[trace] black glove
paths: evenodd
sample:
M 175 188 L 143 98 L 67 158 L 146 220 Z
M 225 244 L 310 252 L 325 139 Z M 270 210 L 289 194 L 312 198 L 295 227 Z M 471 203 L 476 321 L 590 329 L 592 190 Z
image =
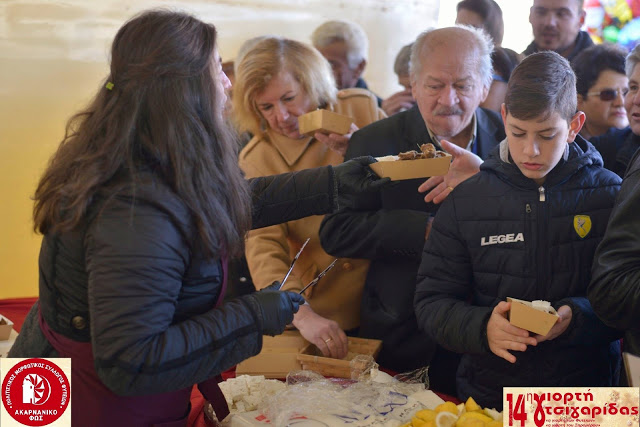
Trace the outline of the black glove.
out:
M 272 284 L 260 290 L 261 292 L 263 291 L 267 291 L 271 290 L 276 291 L 280 290 L 281 284 L 281 282 L 279 281 L 273 281 Z
M 303 296 L 295 292 L 285 291 L 276 291 L 280 284 L 278 281 L 269 286 L 257 292 L 247 295 L 247 298 L 252 299 L 260 308 L 259 313 L 262 317 L 263 329 L 263 333 L 269 335 L 273 336 L 281 334 L 287 325 L 293 321 L 293 316 L 298 310 L 300 305 L 304 304 L 305 300 Z
M 380 178 L 367 166 L 377 161 L 371 156 L 364 156 L 355 158 L 333 167 L 336 192 L 335 191 L 334 200 L 335 210 L 344 209 L 356 209 L 360 204 L 358 199 L 376 191 L 390 182 L 390 178 Z

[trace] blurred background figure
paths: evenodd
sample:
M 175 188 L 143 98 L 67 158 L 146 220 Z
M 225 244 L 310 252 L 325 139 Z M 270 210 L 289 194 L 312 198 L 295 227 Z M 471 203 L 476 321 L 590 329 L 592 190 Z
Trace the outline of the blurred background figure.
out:
M 584 0 L 534 0 L 530 10 L 529 21 L 531 23 L 534 39 L 522 54 L 526 56 L 539 51 L 552 50 L 558 53 L 570 61 L 581 51 L 593 45 L 593 41 L 587 32 L 581 30 L 585 20 Z
M 504 100 L 506 89 L 512 70 L 518 65 L 522 58 L 513 50 L 501 47 L 504 34 L 504 24 L 502 11 L 499 5 L 493 0 L 462 0 L 457 5 L 456 24 L 467 25 L 484 30 L 492 38 L 495 48 L 491 56 L 494 73 L 491 86 L 486 98 L 479 106 L 498 112 Z
M 259 41 L 250 48 L 237 65 L 234 93 L 234 117 L 241 131 L 250 131 L 254 136 L 240 154 L 239 163 L 247 177 L 256 177 L 341 163 L 351 135 L 301 135 L 298 126 L 298 117 L 318 108 L 330 109 L 353 118 L 355 122 L 354 130 L 384 117 L 384 112 L 378 108 L 375 96 L 364 89 L 347 89 L 337 92 L 330 65 L 317 50 L 308 45 L 289 39 L 271 37 Z M 310 305 L 305 305 L 294 319 L 293 324 L 307 340 L 313 343 L 327 356 L 341 358 L 347 355 L 347 340 L 345 332 L 359 327 L 360 303 L 365 277 L 369 265 L 369 261 L 341 258 L 333 269 L 316 285 L 304 293 Z M 283 289 L 299 292 L 335 259 L 321 248 L 317 233 L 323 216 L 314 216 L 300 220 L 252 231 L 248 235 L 245 254 L 256 289 L 261 289 L 276 281 L 281 281 L 287 272 L 293 258 L 307 238 L 311 239 L 301 254 Z
M 580 133 L 586 140 L 604 134 L 611 128 L 623 129 L 629 124 L 624 104 L 624 97 L 628 91 L 628 79 L 625 73 L 625 62 L 626 50 L 618 46 L 610 44 L 603 44 L 589 47 L 578 54 L 574 59 L 571 64 L 577 78 L 578 109 L 586 113 L 586 121 Z
M 399 112 L 407 110 L 416 105 L 411 90 L 409 70 L 411 50 L 413 43 L 403 46 L 396 56 L 394 63 L 394 71 L 397 76 L 399 84 L 404 87 L 404 90 L 397 92 L 385 99 L 382 103 L 382 108 L 389 116 Z
M 504 33 L 504 25 L 502 11 L 498 4 L 493 0 L 462 0 L 457 5 L 457 9 L 456 24 L 467 25 L 482 29 L 488 33 L 496 47 L 501 46 Z
M 406 45 L 401 48 L 396 57 L 394 63 L 394 71 L 398 79 L 398 83 L 406 89 L 410 91 L 411 87 L 410 72 L 409 73 L 410 66 L 410 62 L 411 50 L 413 46 L 413 42 Z
M 233 85 L 235 81 L 234 65 L 234 61 L 226 61 L 222 63 L 222 70 L 227 76 L 232 86 L 226 90 L 227 94 L 227 97 L 225 105 L 225 115 L 230 116 L 232 109 L 232 95 Z
M 311 36 L 311 41 L 313 45 L 328 61 L 332 68 L 336 84 L 338 89 L 357 88 L 369 89 L 362 76 L 367 64 L 369 42 L 365 31 L 357 23 L 345 20 L 332 20 L 324 23 L 315 29 Z M 383 103 L 381 98 L 377 97 L 379 106 Z
M 233 85 L 235 82 L 235 78 L 234 61 L 226 61 L 222 63 L 222 69 L 225 73 L 230 81 L 232 85 L 231 89 L 230 87 L 227 93 L 232 94 Z
M 484 108 L 499 112 L 502 104 L 504 101 L 508 82 L 512 72 L 522 59 L 521 55 L 510 49 L 501 47 L 496 47 L 491 55 L 493 71 L 492 82 L 487 96 L 480 106 Z

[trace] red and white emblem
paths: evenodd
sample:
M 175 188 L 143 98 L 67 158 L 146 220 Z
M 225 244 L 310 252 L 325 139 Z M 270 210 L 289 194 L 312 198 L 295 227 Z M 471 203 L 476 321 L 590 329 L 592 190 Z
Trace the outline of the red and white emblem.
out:
M 63 370 L 50 360 L 33 358 L 24 360 L 16 364 L 7 372 L 2 385 L 2 401 L 7 412 L 16 421 L 27 426 L 45 426 L 54 422 L 65 412 L 69 403 L 70 395 L 70 383 Z

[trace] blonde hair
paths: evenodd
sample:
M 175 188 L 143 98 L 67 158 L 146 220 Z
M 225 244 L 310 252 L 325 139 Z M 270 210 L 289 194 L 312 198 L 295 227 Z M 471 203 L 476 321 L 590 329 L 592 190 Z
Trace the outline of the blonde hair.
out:
M 253 45 L 246 53 L 237 67 L 235 84 L 233 92 L 234 119 L 240 131 L 248 131 L 255 135 L 264 136 L 264 128 L 261 124 L 263 120 L 255 102 L 256 97 L 265 90 L 271 80 L 282 71 L 288 71 L 300 85 L 315 107 L 324 107 L 335 104 L 337 91 L 331 67 L 324 57 L 314 48 L 298 41 L 277 37 L 267 37 Z

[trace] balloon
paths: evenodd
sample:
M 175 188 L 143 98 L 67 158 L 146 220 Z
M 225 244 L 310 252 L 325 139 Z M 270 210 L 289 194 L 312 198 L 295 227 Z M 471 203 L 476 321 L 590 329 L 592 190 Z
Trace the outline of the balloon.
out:
M 604 41 L 612 43 L 616 43 L 618 41 L 619 35 L 620 30 L 616 27 L 614 26 L 606 26 L 603 31 L 602 34 Z
M 640 38 L 640 17 L 635 18 L 622 28 L 618 34 L 617 42 L 625 47 L 630 50 L 637 44 Z
M 627 0 L 632 11 L 634 18 L 640 16 L 640 0 Z
M 618 19 L 620 23 L 624 24 L 632 19 L 633 15 L 630 7 L 626 0 L 602 0 L 602 4 L 607 14 L 613 17 Z

